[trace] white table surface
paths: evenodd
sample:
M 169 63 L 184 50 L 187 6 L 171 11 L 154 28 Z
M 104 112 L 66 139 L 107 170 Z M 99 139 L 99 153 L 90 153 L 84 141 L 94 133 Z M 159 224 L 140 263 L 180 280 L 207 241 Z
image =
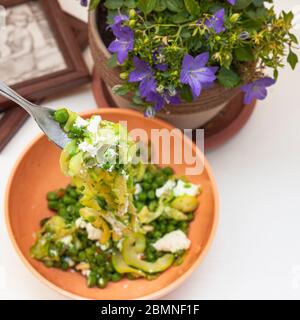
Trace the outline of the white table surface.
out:
M 214 242 L 206 258 L 190 278 L 174 292 L 165 297 L 165 299 L 300 299 L 300 293 L 300 103 L 300 66 L 293 73 L 288 66 L 281 74 L 277 84 L 270 91 L 268 99 L 259 103 L 252 117 L 244 129 L 229 142 L 215 150 L 205 154 L 212 165 L 219 189 L 221 206 L 219 224 Z M 0 299 L 66 299 L 44 285 L 31 274 L 19 259 L 8 237 L 4 219 L 3 198 L 8 176 L 15 161 L 24 148 L 40 130 L 30 118 L 0 155 L 0 193 L 1 197 L 0 234 Z M 96 106 L 89 84 L 46 102 L 47 105 L 66 106 L 78 111 L 89 109 Z M 82 19 L 86 19 L 86 12 L 73 0 L 60 0 L 64 8 Z M 290 9 L 299 4 L 299 0 L 275 0 L 276 8 Z M 296 33 L 300 39 L 300 29 Z M 90 65 L 90 59 L 87 53 L 87 58 Z

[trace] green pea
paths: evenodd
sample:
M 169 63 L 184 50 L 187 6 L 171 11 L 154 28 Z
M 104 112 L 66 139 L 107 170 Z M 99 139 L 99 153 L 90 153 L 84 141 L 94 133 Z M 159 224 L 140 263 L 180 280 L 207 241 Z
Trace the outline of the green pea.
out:
M 194 214 L 193 213 L 189 213 L 188 215 L 187 213 L 187 221 L 192 221 L 194 218 Z
M 53 267 L 53 262 L 50 260 L 46 260 L 45 262 L 44 260 L 44 265 L 49 268 Z
M 60 109 L 56 111 L 55 110 L 54 116 L 54 120 L 59 123 L 61 124 L 65 124 L 68 120 L 69 118 L 69 114 L 67 110 L 68 109 Z
M 75 246 L 71 246 L 70 248 L 69 246 L 68 252 L 72 255 L 76 255 L 78 251 L 77 250 Z
M 138 212 L 141 211 L 144 206 L 144 204 L 140 202 L 136 202 L 135 205 L 136 208 Z
M 108 282 L 108 280 L 104 277 L 100 277 L 98 281 L 98 287 L 101 288 L 105 288 L 107 286 Z
M 141 201 L 146 201 L 147 199 L 147 194 L 143 192 L 142 192 L 138 194 L 138 199 Z
M 79 198 L 78 197 L 78 192 L 72 188 L 73 189 L 69 189 L 68 192 L 70 196 L 71 197 L 75 199 Z
M 156 259 L 154 255 L 152 254 L 151 254 L 147 256 L 147 260 L 150 262 L 154 262 Z
M 48 192 L 47 194 L 47 198 L 49 201 L 53 201 L 58 200 L 58 196 L 56 192 Z
M 106 270 L 109 272 L 114 272 L 115 271 L 113 265 L 111 263 L 107 263 L 106 266 Z
M 152 185 L 152 190 L 150 191 L 154 191 L 160 187 L 156 182 L 153 182 Z
M 69 264 L 67 262 L 63 261 L 61 263 L 61 269 L 64 270 L 68 270 L 69 268 Z
M 187 232 L 188 228 L 188 223 L 184 221 L 180 222 L 180 228 L 183 232 Z
M 81 128 L 75 127 L 77 126 L 72 126 L 71 130 L 70 128 L 70 133 L 71 133 L 75 136 L 79 136 L 79 137 L 83 135 L 84 134 L 84 130 Z
M 96 260 L 97 264 L 101 265 L 102 264 L 104 263 L 106 259 L 105 258 L 103 255 L 100 254 L 96 256 Z
M 52 210 L 56 210 L 54 211 L 58 210 L 58 202 L 56 201 L 49 201 L 48 204 L 48 208 Z
M 144 176 L 144 181 L 150 183 L 153 181 L 153 175 L 151 173 L 147 172 L 146 172 Z
M 174 174 L 174 170 L 170 167 L 166 167 L 162 169 L 163 173 L 167 175 L 168 176 L 170 176 Z
M 152 200 L 156 199 L 156 196 L 154 190 L 150 190 L 150 192 L 149 190 L 147 194 L 148 198 L 148 199 Z
M 114 282 L 118 282 L 122 277 L 122 275 L 118 273 L 113 273 L 111 276 L 111 280 Z
M 163 177 L 165 176 L 158 176 L 155 181 L 156 184 L 160 187 L 164 185 L 166 181 L 167 180 Z
M 58 214 L 60 216 L 64 218 L 66 218 L 68 215 L 67 209 L 64 207 L 63 207 L 59 209 Z
M 67 195 L 65 195 L 62 200 L 63 200 L 63 203 L 67 205 L 71 204 L 75 204 L 76 202 L 77 201 L 73 198 Z
M 167 231 L 168 233 L 174 231 L 175 230 L 175 226 L 171 224 L 170 223 L 167 227 Z
M 98 267 L 97 269 L 97 273 L 101 276 L 103 276 L 104 275 L 106 270 L 105 269 L 104 267 Z
M 84 251 L 81 251 L 78 256 L 79 260 L 81 261 L 85 261 L 86 259 L 86 255 Z
M 160 233 L 162 232 L 156 231 L 155 230 L 153 234 L 154 238 L 158 239 L 161 238 L 162 234 Z
M 142 185 L 143 190 L 147 191 L 151 189 L 151 184 L 147 182 L 143 182 Z
M 93 249 L 89 247 L 90 248 L 85 249 L 85 253 L 87 257 L 92 257 L 94 254 L 94 250 Z
M 158 202 L 154 200 L 152 200 L 149 205 L 150 206 L 148 206 L 150 211 L 152 211 L 152 212 L 156 210 L 158 206 Z
M 87 283 L 88 287 L 92 287 L 96 286 L 97 282 L 97 277 L 95 273 L 94 272 L 90 272 L 89 277 L 88 275 Z

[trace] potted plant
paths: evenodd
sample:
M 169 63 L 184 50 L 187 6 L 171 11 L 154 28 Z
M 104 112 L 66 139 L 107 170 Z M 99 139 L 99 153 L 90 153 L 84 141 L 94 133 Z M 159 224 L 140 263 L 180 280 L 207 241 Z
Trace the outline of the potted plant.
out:
M 293 48 L 297 43 L 297 39 L 291 32 L 293 21 L 293 12 L 282 12 L 277 15 L 271 5 L 273 1 L 253 0 L 115 0 L 94 0 L 90 1 L 89 24 L 90 43 L 96 69 L 121 107 L 131 106 L 145 112 L 146 117 L 157 115 L 174 123 L 179 127 L 198 128 L 215 116 L 238 94 L 243 92 L 244 96 L 243 104 L 247 105 L 256 99 L 264 99 L 267 95 L 267 88 L 276 82 L 279 68 L 283 67 L 286 60 L 294 70 L 298 60 Z M 265 76 L 265 69 L 272 69 L 272 76 Z

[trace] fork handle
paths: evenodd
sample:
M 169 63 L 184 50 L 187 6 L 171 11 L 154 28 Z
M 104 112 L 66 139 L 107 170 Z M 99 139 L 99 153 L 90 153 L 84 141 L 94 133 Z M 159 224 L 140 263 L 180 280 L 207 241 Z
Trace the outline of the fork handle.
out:
M 0 81 L 0 95 L 1 95 L 14 102 L 23 108 L 32 116 L 33 116 L 33 108 L 37 108 L 38 106 L 34 104 L 22 97 L 15 91 L 5 84 L 4 82 Z

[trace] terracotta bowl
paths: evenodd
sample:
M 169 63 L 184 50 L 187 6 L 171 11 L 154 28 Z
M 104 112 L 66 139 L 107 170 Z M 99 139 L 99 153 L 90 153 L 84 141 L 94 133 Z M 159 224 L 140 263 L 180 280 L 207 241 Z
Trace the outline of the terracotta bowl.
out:
M 192 244 L 186 255 L 183 265 L 172 267 L 155 280 L 149 281 L 141 279 L 133 281 L 124 279 L 117 283 L 110 283 L 106 289 L 91 289 L 86 286 L 86 279 L 79 274 L 46 267 L 41 263 L 31 258 L 28 251 L 34 242 L 33 234 L 39 229 L 39 221 L 52 213 L 47 209 L 46 192 L 68 185 L 69 180 L 60 173 L 59 162 L 60 151 L 56 146 L 49 142 L 45 136 L 40 135 L 28 146 L 17 162 L 9 181 L 6 194 L 6 221 L 11 239 L 19 255 L 25 264 L 32 272 L 37 277 L 43 282 L 60 293 L 72 298 L 83 299 L 157 299 L 173 290 L 192 274 L 207 252 L 214 236 L 218 218 L 218 199 L 216 185 L 209 164 L 205 161 L 203 174 L 189 177 L 193 183 L 202 184 L 203 192 L 200 197 L 200 206 L 190 227 L 189 234 Z M 83 114 L 83 116 L 88 117 L 94 114 L 99 114 L 105 119 L 113 121 L 127 120 L 129 130 L 136 128 L 142 128 L 149 132 L 153 128 L 159 129 L 163 128 L 172 129 L 172 126 L 160 120 L 154 119 L 146 119 L 139 113 L 134 111 L 121 109 L 97 109 Z M 177 174 L 184 174 L 185 165 L 171 165 Z M 196 151 L 195 145 L 189 140 L 185 142 L 187 149 Z M 197 156 L 202 157 L 199 151 Z

